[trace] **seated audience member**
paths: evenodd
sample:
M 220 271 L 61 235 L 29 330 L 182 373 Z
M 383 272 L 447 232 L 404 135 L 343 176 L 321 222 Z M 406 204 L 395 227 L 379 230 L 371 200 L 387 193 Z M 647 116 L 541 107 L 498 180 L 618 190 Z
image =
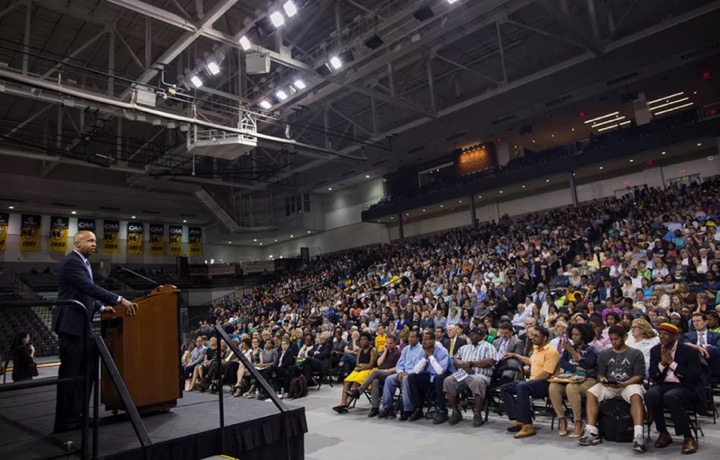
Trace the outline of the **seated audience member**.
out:
M 339 362 L 339 380 L 344 380 L 346 376 L 350 374 L 356 362 L 358 353 L 360 349 L 360 333 L 357 329 L 351 330 L 350 336 Z
M 594 340 L 591 342 L 591 346 L 599 353 L 605 349 L 612 348 L 608 338 L 603 336 L 603 333 L 605 326 L 601 318 L 596 316 L 592 316 L 589 321 L 589 323 L 593 328 L 595 335 Z
M 242 390 L 245 377 L 250 377 L 250 372 L 242 361 L 241 362 L 238 357 L 238 365 L 236 377 L 236 384 L 232 387 L 231 391 L 234 397 L 238 397 L 243 394 Z M 246 336 L 241 340 L 240 349 L 247 362 L 252 365 L 252 342 L 250 338 Z
M 625 341 L 628 335 L 620 325 L 612 325 L 609 331 L 609 335 L 613 348 L 600 353 L 598 360 L 597 375 L 598 383 L 587 391 L 586 405 L 587 425 L 582 436 L 578 441 L 581 446 L 591 446 L 603 442 L 597 426 L 600 402 L 610 399 L 620 397 L 631 405 L 631 414 L 634 425 L 634 437 L 632 447 L 637 452 L 645 452 L 646 448 L 643 432 L 643 427 L 645 412 L 643 401 L 644 389 L 642 385 L 645 374 L 645 364 L 643 355 L 641 351 L 626 346 Z
M 302 363 L 308 357 L 307 355 L 308 351 L 314 347 L 315 343 L 314 336 L 309 333 L 304 335 L 303 344 L 300 348 L 298 354 L 296 358 L 298 364 Z M 253 344 L 255 341 L 253 338 Z
M 673 442 L 665 423 L 664 408 L 670 412 L 676 434 L 683 437 L 682 454 L 691 454 L 698 451 L 697 441 L 693 438 L 688 415 L 686 411 L 689 407 L 698 406 L 703 414 L 706 409 L 703 396 L 704 390 L 701 381 L 701 365 L 699 353 L 690 346 L 682 343 L 679 339 L 679 329 L 672 324 L 664 323 L 659 326 L 660 343 L 651 349 L 650 370 L 650 377 L 653 384 L 644 396 L 645 403 L 659 434 L 654 447 L 664 448 Z
M 710 311 L 706 313 L 706 317 L 708 322 L 708 328 L 711 332 L 720 333 L 720 315 L 715 311 Z M 720 303 L 715 307 L 720 309 Z
M 552 333 L 553 337 L 550 342 L 550 346 L 560 353 L 561 353 L 564 347 L 564 344 L 569 342 L 569 336 L 568 338 L 567 328 L 568 324 L 565 320 L 558 318 L 555 323 L 552 329 Z
M 626 346 L 640 350 L 643 354 L 646 367 L 646 374 L 645 378 L 647 379 L 649 370 L 650 356 L 650 349 L 659 343 L 660 341 L 655 331 L 649 323 L 643 318 L 638 318 L 634 320 L 633 319 L 630 331 L 630 336 L 626 342 Z
M 561 355 L 548 344 L 549 333 L 547 329 L 541 326 L 536 326 L 527 333 L 534 346 L 534 352 L 530 358 L 515 354 L 509 354 L 515 358 L 530 366 L 530 376 L 528 380 L 503 384 L 500 388 L 500 393 L 510 420 L 515 420 L 516 422 L 506 431 L 516 433 L 514 437 L 518 439 L 536 435 L 536 431 L 532 423 L 531 398 L 548 397 L 549 380 L 556 373 Z
M 486 390 L 490 383 L 494 364 L 497 358 L 497 352 L 494 346 L 485 341 L 487 333 L 485 326 L 481 324 L 477 327 L 470 330 L 470 336 L 471 344 L 463 345 L 454 356 L 453 363 L 457 371 L 444 379 L 443 386 L 444 396 L 438 393 L 437 397 L 439 413 L 433 423 L 440 424 L 449 420 L 449 425 L 455 425 L 461 421 L 463 417 L 458 407 L 457 400 L 458 394 L 468 389 L 472 392 L 474 399 L 473 427 L 479 427 L 484 423 L 483 410 Z M 453 409 L 452 415 L 448 420 L 448 413 L 445 402 Z
M 382 388 L 387 377 L 395 373 L 396 366 L 400 358 L 401 352 L 397 344 L 396 336 L 392 334 L 388 334 L 384 350 L 377 359 L 378 368 L 371 372 L 361 385 L 354 389 L 347 391 L 347 395 L 351 398 L 356 399 L 360 398 L 362 394 L 370 388 L 371 390 L 371 409 L 367 417 L 376 417 L 380 412 L 380 400 Z
M 271 385 L 282 394 L 289 389 L 291 379 L 294 371 L 296 360 L 295 352 L 290 346 L 289 339 L 283 338 L 281 341 L 280 351 L 274 364 L 268 371 Z
M 345 378 L 341 395 L 341 404 L 332 408 L 339 413 L 343 413 L 348 411 L 348 392 L 355 389 L 360 386 L 375 368 L 377 363 L 377 351 L 372 344 L 372 336 L 370 332 L 362 332 L 360 335 L 360 348 L 354 370 Z M 384 347 L 387 337 L 383 339 L 383 347 Z M 383 328 L 379 324 L 377 328 Z
M 565 411 L 562 401 L 565 395 L 573 412 L 574 428 L 569 437 L 579 438 L 583 433 L 582 414 L 582 400 L 586 395 L 587 390 L 595 384 L 595 376 L 598 354 L 595 348 L 590 345 L 595 335 L 593 328 L 588 324 L 570 324 L 568 332 L 570 341 L 564 343 L 560 361 L 560 370 L 561 374 L 577 375 L 585 379 L 581 382 L 575 383 L 568 381 L 567 383 L 555 382 L 549 384 L 549 396 L 558 419 L 558 429 L 560 436 L 568 435 Z
M 451 357 L 463 346 L 468 343 L 462 338 L 460 334 L 461 330 L 457 325 L 451 325 L 447 327 L 447 336 L 439 340 L 441 344 L 445 347 Z
M 29 333 L 23 331 L 18 333 L 15 337 L 10 347 L 13 364 L 12 380 L 15 382 L 20 381 L 29 380 L 38 375 L 37 367 L 35 361 L 35 348 L 30 342 L 30 337 Z
M 266 380 L 270 380 L 270 371 L 275 364 L 278 357 L 278 350 L 276 349 L 272 338 L 267 338 L 264 343 L 263 350 L 259 353 L 257 362 L 254 363 L 255 368 L 259 371 Z M 255 397 L 260 398 L 268 397 L 267 396 L 264 391 L 261 391 L 261 387 L 255 379 L 252 383 L 250 388 L 246 394 L 246 397 L 251 398 Z
M 419 343 L 419 331 L 413 330 L 409 332 L 408 345 L 402 350 L 401 355 L 396 366 L 395 373 L 387 377 L 383 387 L 381 404 L 383 408 L 377 418 L 386 418 L 394 415 L 393 398 L 396 390 L 413 370 L 416 364 L 421 360 L 424 355 L 422 346 Z M 402 395 L 402 407 L 409 411 L 413 409 L 409 394 L 405 392 Z
M 524 347 L 523 342 L 514 335 L 514 330 L 511 323 L 507 322 L 503 322 L 499 324 L 498 335 L 493 342 L 497 352 L 497 369 L 503 369 L 503 374 L 501 379 L 504 383 L 516 380 L 516 375 L 523 370 L 523 363 L 512 355 L 523 355 Z
M 348 343 L 343 339 L 343 331 L 342 327 L 336 327 L 332 341 L 331 358 L 331 368 L 334 372 L 339 373 L 341 368 L 339 367 L 339 363 L 341 358 L 344 354 L 344 350 Z
M 194 385 L 193 378 L 195 368 L 204 361 L 206 352 L 207 350 L 203 344 L 202 337 L 198 336 L 195 341 L 196 347 L 191 351 L 190 358 L 183 368 L 183 372 L 185 376 L 185 391 L 192 391 Z
M 402 383 L 403 394 L 408 394 L 410 406 L 405 406 L 400 419 L 402 421 L 406 420 L 413 421 L 418 420 L 423 417 L 422 407 L 423 403 L 421 398 L 422 392 L 434 388 L 436 397 L 442 397 L 443 391 L 443 381 L 447 375 L 450 362 L 448 351 L 436 341 L 432 330 L 423 333 L 422 345 L 423 355 L 413 368 L 413 370 Z
M 193 373 L 192 384 L 192 390 L 200 390 L 201 388 L 199 385 L 211 363 L 215 360 L 218 353 L 219 353 L 217 340 L 216 336 L 209 339 L 209 346 L 206 350 L 203 362 L 196 366 Z
M 682 338 L 682 342 L 697 350 L 701 355 L 704 371 L 702 375 L 705 384 L 710 383 L 710 375 L 716 376 L 720 376 L 720 333 L 710 331 L 708 328 L 708 314 L 697 312 L 692 315 L 692 321 L 695 331 L 685 333 Z
M 317 344 L 307 351 L 307 358 L 300 365 L 300 369 L 305 377 L 307 382 L 312 382 L 312 372 L 319 372 L 321 375 L 326 373 L 329 369 L 330 361 L 331 344 L 329 343 L 330 333 L 326 331 L 320 334 L 320 336 Z
M 385 343 L 387 336 L 385 329 L 382 325 L 378 325 L 376 329 L 376 335 L 374 341 L 374 347 L 377 353 L 381 353 L 384 349 Z M 371 346 L 372 344 L 372 336 L 371 338 Z

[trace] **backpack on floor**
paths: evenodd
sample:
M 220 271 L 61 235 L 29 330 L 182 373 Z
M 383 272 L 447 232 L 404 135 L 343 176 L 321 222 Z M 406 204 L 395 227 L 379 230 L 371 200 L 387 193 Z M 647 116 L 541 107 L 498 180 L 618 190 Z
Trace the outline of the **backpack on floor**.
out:
M 632 442 L 634 433 L 634 427 L 629 404 L 623 400 L 615 398 L 602 402 L 599 407 L 599 430 L 600 434 L 605 440 L 617 442 Z
M 290 381 L 289 389 L 287 395 L 288 398 L 298 398 L 306 396 L 308 392 L 306 379 L 304 375 L 299 376 L 294 378 Z

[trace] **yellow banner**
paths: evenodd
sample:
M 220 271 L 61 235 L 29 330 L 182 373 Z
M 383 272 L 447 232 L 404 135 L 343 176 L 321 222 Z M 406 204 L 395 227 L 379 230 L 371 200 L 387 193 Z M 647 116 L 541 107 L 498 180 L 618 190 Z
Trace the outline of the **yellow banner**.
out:
M 127 255 L 143 255 L 143 224 L 140 222 L 128 222 L 127 227 Z
M 119 221 L 113 220 L 114 221 L 106 220 L 103 223 L 103 241 L 102 252 L 106 254 L 119 254 Z
M 20 248 L 22 252 L 37 252 L 41 250 L 40 237 L 41 217 L 38 215 L 30 215 L 22 214 L 21 229 Z
M 7 236 L 9 220 L 9 213 L 0 213 L 0 251 L 6 250 Z
M 152 255 L 164 255 L 164 224 L 150 224 L 149 229 L 149 235 L 150 239 L 149 246 L 149 253 Z
M 202 229 L 199 227 L 188 227 L 189 245 L 189 256 L 198 257 L 202 256 Z
M 171 225 L 169 228 L 170 240 L 169 247 L 169 251 L 171 256 L 182 256 L 182 246 L 183 226 L 175 226 Z
M 52 216 L 51 221 L 49 239 L 49 246 L 48 250 L 51 252 L 58 252 L 65 253 L 67 249 L 68 236 L 69 222 L 69 218 L 65 217 Z

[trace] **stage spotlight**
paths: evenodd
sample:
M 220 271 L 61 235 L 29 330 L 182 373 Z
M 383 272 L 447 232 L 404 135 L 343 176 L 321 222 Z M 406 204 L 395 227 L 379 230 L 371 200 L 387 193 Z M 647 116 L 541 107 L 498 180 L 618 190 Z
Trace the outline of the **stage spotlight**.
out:
M 378 35 L 375 35 L 371 37 L 364 43 L 367 48 L 372 49 L 376 49 L 381 46 L 384 42 L 383 41 Z
M 279 11 L 275 11 L 269 16 L 271 21 L 273 25 L 277 28 L 281 27 L 285 22 L 284 16 Z
M 244 36 L 240 38 L 239 43 L 243 49 L 243 50 L 247 51 L 251 47 L 251 43 L 247 36 Z
M 202 86 L 203 86 L 203 81 L 196 75 L 191 78 L 191 81 L 194 86 L 198 88 Z
M 434 12 L 433 11 L 429 6 L 425 5 L 419 9 L 414 12 L 413 16 L 419 21 L 424 21 L 434 16 Z
M 270 102 L 267 100 L 262 100 L 259 104 L 262 108 L 267 110 L 268 109 L 272 106 Z
M 297 13 L 297 8 L 293 2 L 294 1 L 288 0 L 290 1 L 285 2 L 283 6 L 283 8 L 289 19 Z

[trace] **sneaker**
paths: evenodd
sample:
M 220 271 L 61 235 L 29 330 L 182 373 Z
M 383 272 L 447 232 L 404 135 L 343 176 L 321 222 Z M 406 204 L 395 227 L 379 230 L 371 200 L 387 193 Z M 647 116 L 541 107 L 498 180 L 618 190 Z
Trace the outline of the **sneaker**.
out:
M 632 447 L 634 451 L 641 453 L 645 453 L 646 451 L 646 446 L 644 436 L 635 436 L 633 439 Z
M 602 438 L 596 433 L 592 433 L 587 429 L 583 434 L 578 440 L 578 444 L 582 446 L 591 446 L 599 444 L 602 442 Z
M 246 393 L 245 396 L 248 399 L 253 399 L 257 396 L 253 393 Z

